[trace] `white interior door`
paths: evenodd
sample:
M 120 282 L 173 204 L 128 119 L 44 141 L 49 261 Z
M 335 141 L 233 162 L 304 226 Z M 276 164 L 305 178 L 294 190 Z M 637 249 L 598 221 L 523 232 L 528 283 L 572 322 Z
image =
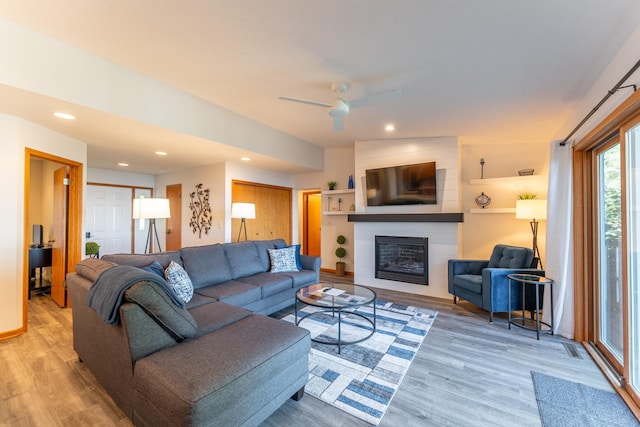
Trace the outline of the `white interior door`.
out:
M 127 188 L 93 185 L 87 185 L 86 222 L 85 233 L 90 233 L 86 241 L 92 241 L 100 244 L 100 255 L 118 253 L 131 253 L 132 243 L 132 190 Z
M 134 219 L 134 253 L 138 253 L 142 254 L 145 253 L 146 240 L 148 236 L 148 228 L 149 224 L 147 219 Z M 146 197 L 147 198 L 151 197 L 151 189 L 137 189 L 133 190 L 135 191 L 134 198 Z

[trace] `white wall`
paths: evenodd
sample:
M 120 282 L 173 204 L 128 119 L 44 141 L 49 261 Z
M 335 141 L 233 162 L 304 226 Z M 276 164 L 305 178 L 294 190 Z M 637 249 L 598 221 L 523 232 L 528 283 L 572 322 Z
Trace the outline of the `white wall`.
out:
M 535 192 L 539 199 L 546 199 L 548 184 L 549 160 L 549 144 L 514 143 L 508 144 L 461 145 L 461 182 L 462 210 L 465 216 L 461 236 L 461 257 L 468 259 L 488 259 L 494 246 L 500 243 L 528 247 L 532 247 L 532 232 L 528 221 L 516 219 L 515 213 L 471 213 L 470 210 L 480 208 L 475 202 L 475 198 L 483 192 L 492 198 L 487 208 L 514 208 L 518 195 L 524 192 Z M 484 178 L 492 178 L 517 176 L 520 169 L 533 168 L 536 177 L 520 181 L 470 185 L 470 180 L 481 178 L 481 168 L 480 161 L 483 157 L 485 161 L 484 170 Z M 539 224 L 538 245 L 544 262 L 546 223 L 542 220 Z
M 226 197 L 225 172 L 225 167 L 222 163 L 155 176 L 155 197 L 166 197 L 166 185 L 182 184 L 182 226 L 181 230 L 182 240 L 181 247 L 200 246 L 210 244 L 225 242 L 225 230 L 226 214 L 225 201 Z M 209 200 L 212 216 L 212 227 L 208 233 L 194 233 L 189 225 L 192 214 L 190 207 L 191 199 L 190 194 L 196 191 L 197 184 L 203 184 L 203 189 L 209 189 Z M 165 240 L 166 221 L 157 221 L 156 225 L 161 242 L 161 246 L 166 247 Z
M 24 186 L 25 160 L 25 148 L 27 147 L 77 162 L 86 164 L 86 144 L 12 116 L 0 115 L 0 138 L 2 142 L 3 154 L 0 158 L 0 167 L 4 185 L 0 186 L 0 198 L 6 207 L 0 211 L 1 232 L 3 237 L 0 243 L 0 273 L 3 281 L 0 287 L 0 335 L 10 335 L 23 327 L 23 287 L 24 261 L 26 254 L 26 248 L 31 242 L 24 242 L 25 217 L 24 206 L 25 190 Z
M 440 138 L 424 138 L 408 140 L 360 141 L 355 145 L 356 207 L 357 213 L 421 213 L 460 212 L 459 190 L 459 145 L 456 137 L 444 137 Z M 371 286 L 436 297 L 448 298 L 447 283 L 447 260 L 458 257 L 459 223 L 392 223 L 386 222 L 374 223 L 354 222 L 355 282 Z M 363 184 L 366 169 L 424 162 L 435 161 L 437 170 L 437 205 L 421 205 L 366 207 Z M 375 278 L 374 245 L 375 235 L 418 237 L 429 237 L 429 286 L 418 285 Z
M 108 184 L 133 187 L 139 187 L 154 188 L 155 184 L 155 176 L 151 175 L 127 172 L 126 170 L 120 171 L 108 170 L 96 168 L 87 168 L 87 180 L 85 181 L 96 184 Z

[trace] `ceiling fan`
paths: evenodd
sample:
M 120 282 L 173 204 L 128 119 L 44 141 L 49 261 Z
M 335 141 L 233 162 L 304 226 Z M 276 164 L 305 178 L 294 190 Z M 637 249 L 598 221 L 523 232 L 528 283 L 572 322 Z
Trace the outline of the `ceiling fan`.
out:
M 346 82 L 334 82 L 331 87 L 336 96 L 336 100 L 331 104 L 291 97 L 282 96 L 278 99 L 289 101 L 302 103 L 322 107 L 329 108 L 328 114 L 333 117 L 333 126 L 335 132 L 341 131 L 344 126 L 344 117 L 347 116 L 352 109 L 364 106 L 376 104 L 385 101 L 397 98 L 401 95 L 401 91 L 397 89 L 377 94 L 372 95 L 349 101 L 343 99 L 343 94 L 349 89 L 350 84 Z

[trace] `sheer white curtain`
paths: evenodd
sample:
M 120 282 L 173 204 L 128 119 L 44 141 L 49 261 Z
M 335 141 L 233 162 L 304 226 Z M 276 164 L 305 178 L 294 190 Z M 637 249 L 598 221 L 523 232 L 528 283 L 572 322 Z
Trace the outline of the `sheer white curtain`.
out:
M 563 147 L 557 142 L 553 142 L 551 146 L 549 184 L 547 199 L 546 255 L 546 276 L 554 280 L 554 307 L 555 333 L 570 339 L 574 338 L 574 286 L 573 263 L 573 203 L 572 168 L 572 148 L 569 142 Z M 545 292 L 545 296 L 543 317 L 545 322 L 550 322 L 550 312 L 545 308 L 550 307 L 549 293 Z

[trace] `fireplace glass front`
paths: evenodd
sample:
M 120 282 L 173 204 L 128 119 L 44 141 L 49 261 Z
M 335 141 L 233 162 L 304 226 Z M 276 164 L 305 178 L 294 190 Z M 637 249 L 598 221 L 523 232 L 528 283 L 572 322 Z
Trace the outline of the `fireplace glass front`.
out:
M 428 285 L 428 238 L 387 236 L 375 236 L 375 277 L 377 278 L 424 285 Z

